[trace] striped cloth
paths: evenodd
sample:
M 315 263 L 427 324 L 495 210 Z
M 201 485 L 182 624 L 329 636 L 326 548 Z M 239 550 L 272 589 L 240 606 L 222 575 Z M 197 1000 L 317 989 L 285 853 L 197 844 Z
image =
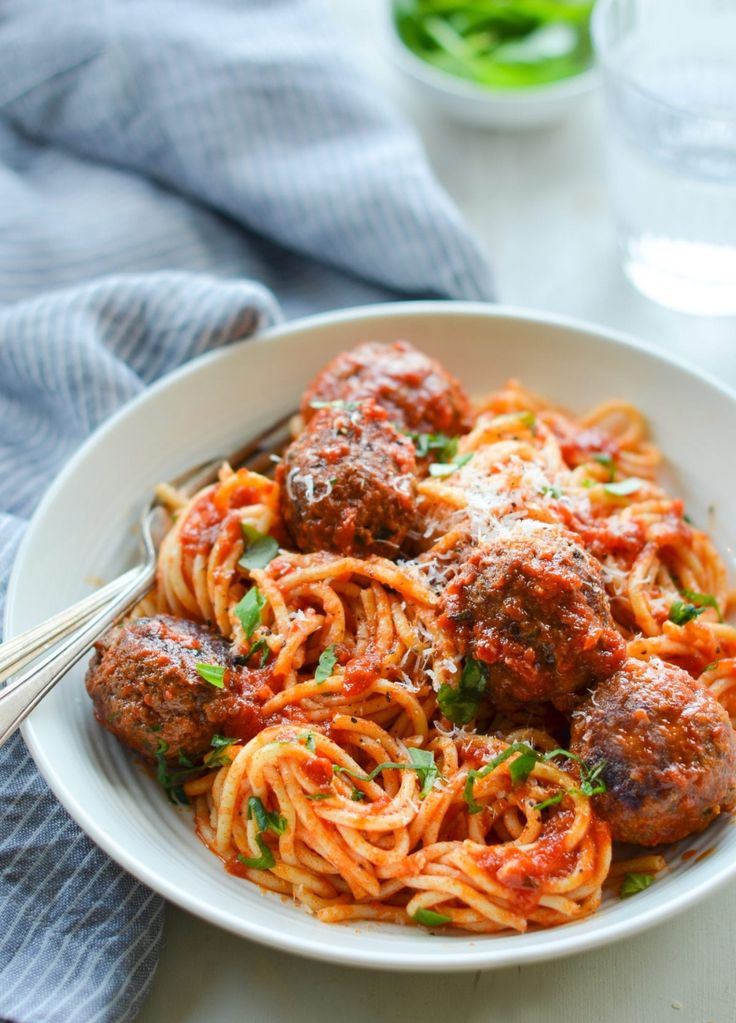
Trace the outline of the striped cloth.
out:
M 43 486 L 95 426 L 157 377 L 197 354 L 248 335 L 286 315 L 404 295 L 479 298 L 490 295 L 486 264 L 451 204 L 432 178 L 416 138 L 361 77 L 319 0 L 8 0 L 0 14 L 0 583 L 4 586 L 18 540 Z M 163 901 L 119 869 L 79 831 L 48 791 L 17 736 L 0 751 L 0 1017 L 15 1023 L 120 1021 L 134 1018 L 154 975 L 163 923 Z

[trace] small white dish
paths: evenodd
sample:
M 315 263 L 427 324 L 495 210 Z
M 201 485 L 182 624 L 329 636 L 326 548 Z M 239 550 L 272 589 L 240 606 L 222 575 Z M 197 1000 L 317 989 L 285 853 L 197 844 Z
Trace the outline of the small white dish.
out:
M 92 577 L 110 578 L 132 563 L 137 551 L 135 522 L 154 485 L 194 462 L 228 450 L 295 406 L 307 381 L 333 355 L 362 341 L 406 338 L 442 361 L 477 395 L 513 377 L 578 412 L 612 396 L 625 397 L 642 407 L 668 460 L 667 485 L 684 497 L 693 520 L 706 523 L 724 554 L 736 539 L 736 478 L 724 470 L 723 445 L 712 440 L 731 437 L 736 416 L 736 395 L 692 369 L 635 341 L 573 321 L 482 304 L 419 302 L 373 306 L 320 315 L 275 328 L 258 338 L 194 360 L 142 394 L 96 432 L 67 465 L 42 500 L 25 535 L 9 584 L 5 623 L 8 637 L 36 624 L 89 591 Z M 501 967 L 559 957 L 630 936 L 693 904 L 736 873 L 736 832 L 731 815 L 723 814 L 702 834 L 667 850 L 668 872 L 646 891 L 629 900 L 608 899 L 596 914 L 561 928 L 495 936 L 429 935 L 423 929 L 372 924 L 326 926 L 283 899 L 227 874 L 220 861 L 196 839 L 189 811 L 172 808 L 160 787 L 94 719 L 84 685 L 85 665 L 78 665 L 39 706 L 24 725 L 24 736 L 42 773 L 64 806 L 98 845 L 143 882 L 182 907 L 234 933 L 284 950 L 333 962 L 386 969 L 440 971 Z M 682 860 L 684 849 L 695 850 L 692 859 Z M 715 503 L 715 520 L 706 514 Z
M 465 80 L 434 67 L 412 52 L 404 43 L 398 34 L 393 15 L 393 0 L 385 0 L 384 33 L 392 61 L 417 95 L 430 106 L 455 120 L 476 126 L 512 129 L 529 129 L 557 122 L 573 114 L 581 104 L 598 86 L 598 71 L 593 67 L 570 78 L 539 86 L 520 89 L 494 90 Z

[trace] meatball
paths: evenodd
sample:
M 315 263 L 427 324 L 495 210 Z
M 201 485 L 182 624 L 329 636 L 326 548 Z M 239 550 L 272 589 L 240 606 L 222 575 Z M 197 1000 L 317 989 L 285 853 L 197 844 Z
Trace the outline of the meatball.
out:
M 277 479 L 281 486 L 280 499 L 282 516 L 296 547 L 305 552 L 325 550 L 348 555 L 379 554 L 391 558 L 396 556 L 415 518 L 416 506 L 416 463 L 414 445 L 389 422 L 386 411 L 371 401 L 366 401 L 351 409 L 329 407 L 321 410 L 287 450 L 278 468 Z
M 200 624 L 166 615 L 133 620 L 110 633 L 97 647 L 87 673 L 86 688 L 93 702 L 96 719 L 124 744 L 150 759 L 155 755 L 160 743 L 168 744 L 167 758 L 174 759 L 180 754 L 195 758 L 209 749 L 213 735 L 222 730 L 236 708 L 232 685 L 241 670 L 234 667 L 229 642 Z M 198 663 L 228 667 L 221 690 L 200 676 L 196 668 Z
M 440 363 L 419 351 L 406 341 L 398 341 L 390 345 L 377 342 L 366 343 L 349 352 L 341 353 L 324 368 L 311 383 L 304 394 L 301 411 L 306 423 L 314 414 L 313 402 L 342 400 L 348 402 L 371 398 L 388 412 L 389 418 L 399 429 L 421 433 L 441 433 L 452 437 L 470 429 L 470 403 L 459 382 L 442 367 Z
M 596 809 L 610 823 L 614 839 L 645 846 L 674 842 L 703 830 L 721 810 L 731 808 L 736 800 L 736 736 L 725 710 L 703 686 L 680 668 L 655 658 L 648 662 L 629 660 L 623 669 L 601 684 L 573 716 L 570 748 L 591 767 L 605 760 L 602 776 L 608 790 L 596 798 Z
M 520 522 L 475 549 L 448 588 L 442 602 L 442 624 L 453 633 L 461 651 L 488 665 L 489 694 L 498 703 L 540 701 L 552 701 L 562 708 L 568 705 L 569 695 L 610 676 L 625 660 L 625 643 L 614 626 L 598 563 L 564 530 L 534 522 Z

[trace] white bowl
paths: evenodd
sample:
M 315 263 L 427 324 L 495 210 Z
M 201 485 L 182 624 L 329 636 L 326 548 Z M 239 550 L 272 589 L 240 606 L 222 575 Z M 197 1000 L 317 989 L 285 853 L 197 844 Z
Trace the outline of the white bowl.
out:
M 476 126 L 521 129 L 533 128 L 559 121 L 573 114 L 598 85 L 598 73 L 594 67 L 562 81 L 522 89 L 496 90 L 478 85 L 436 68 L 413 53 L 404 43 L 398 33 L 393 16 L 393 0 L 385 0 L 384 32 L 389 52 L 395 65 L 419 97 L 435 109 L 458 121 Z
M 716 503 L 715 538 L 724 551 L 729 538 L 718 524 L 736 522 L 735 474 L 724 471 L 723 446 L 712 439 L 733 437 L 736 397 L 721 385 L 634 341 L 570 321 L 479 304 L 421 302 L 369 307 L 313 317 L 271 330 L 258 339 L 221 350 L 194 361 L 151 388 L 102 427 L 73 458 L 44 497 L 26 533 L 9 585 L 6 615 L 8 636 L 34 625 L 89 591 L 89 578 L 109 578 L 132 562 L 136 551 L 134 523 L 154 484 L 192 463 L 229 449 L 295 405 L 308 379 L 334 354 L 361 341 L 407 338 L 445 362 L 475 394 L 492 388 L 512 375 L 579 412 L 606 397 L 624 396 L 642 407 L 651 418 L 655 438 L 670 459 L 668 484 L 685 497 L 694 520 L 706 522 L 706 507 Z M 703 834 L 668 850 L 669 872 L 648 890 L 624 902 L 608 900 L 595 915 L 557 929 L 498 936 L 430 935 L 420 929 L 371 924 L 344 926 L 322 924 L 287 902 L 225 872 L 220 861 L 196 840 L 188 811 L 172 808 L 161 789 L 93 719 L 80 665 L 69 674 L 27 720 L 23 734 L 39 767 L 59 799 L 90 836 L 117 861 L 151 887 L 188 910 L 231 931 L 286 950 L 339 963 L 386 968 L 436 971 L 484 968 L 526 963 L 585 950 L 635 933 L 692 904 L 736 872 L 736 829 L 725 813 Z M 683 848 L 713 851 L 702 862 L 681 860 Z

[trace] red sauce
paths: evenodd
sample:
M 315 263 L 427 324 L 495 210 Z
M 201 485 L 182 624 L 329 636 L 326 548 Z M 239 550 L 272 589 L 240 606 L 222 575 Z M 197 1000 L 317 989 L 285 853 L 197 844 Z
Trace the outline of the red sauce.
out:
M 199 551 L 211 546 L 215 542 L 219 526 L 222 520 L 222 513 L 215 503 L 212 491 L 198 501 L 187 515 L 179 535 L 179 541 L 184 555 L 195 556 Z
M 349 661 L 345 667 L 343 687 L 346 696 L 354 696 L 366 692 L 380 676 L 379 659 L 374 650 L 370 649 L 365 653 Z
M 236 856 L 232 856 L 225 861 L 225 870 L 230 874 L 242 878 L 246 878 L 248 875 L 248 868 L 238 860 Z
M 489 847 L 477 857 L 478 864 L 492 874 L 499 883 L 512 890 L 521 897 L 523 901 L 535 906 L 546 882 L 553 878 L 567 874 L 574 868 L 578 855 L 577 850 L 565 850 L 564 839 L 574 819 L 574 811 L 560 810 L 549 819 L 539 840 L 535 843 L 533 854 L 519 847 L 503 845 Z
M 682 853 L 681 858 L 686 861 L 690 860 L 696 857 L 698 853 L 696 849 L 689 849 Z
M 304 763 L 304 772 L 309 779 L 320 788 L 324 789 L 328 788 L 332 780 L 333 775 L 332 764 L 327 758 L 316 756 L 312 756 Z
M 571 436 L 559 438 L 561 453 L 566 463 L 572 467 L 591 461 L 596 454 L 607 454 L 613 457 L 619 454 L 619 445 L 613 437 L 596 427 L 591 427 L 575 433 Z

